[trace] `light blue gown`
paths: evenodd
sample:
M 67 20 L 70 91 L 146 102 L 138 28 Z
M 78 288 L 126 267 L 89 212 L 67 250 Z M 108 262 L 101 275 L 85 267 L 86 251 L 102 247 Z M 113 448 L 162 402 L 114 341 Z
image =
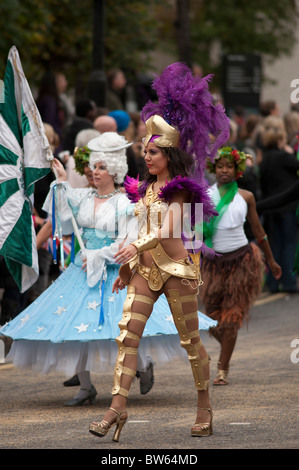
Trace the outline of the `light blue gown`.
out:
M 65 226 L 64 231 L 68 231 L 67 225 L 71 215 L 75 215 L 78 224 L 82 229 L 82 238 L 85 248 L 83 255 L 80 251 L 76 256 L 75 261 L 30 305 L 15 318 L 0 329 L 0 333 L 10 337 L 14 340 L 7 360 L 12 360 L 16 367 L 29 368 L 38 373 L 48 373 L 55 370 L 62 372 L 69 376 L 81 370 L 97 373 L 108 370 L 113 371 L 117 353 L 117 346 L 115 339 L 119 334 L 118 322 L 121 320 L 123 307 L 126 296 L 126 289 L 112 294 L 112 287 L 120 267 L 113 262 L 113 255 L 117 252 L 120 243 L 127 236 L 126 244 L 135 239 L 133 206 L 124 194 L 118 193 L 100 206 L 96 212 L 94 208 L 94 194 L 92 189 L 73 189 L 67 184 L 63 184 L 62 191 L 61 214 L 64 214 L 61 223 Z M 186 359 L 186 353 L 180 346 L 179 339 L 166 298 L 163 294 L 154 305 L 152 313 L 145 327 L 138 354 L 138 370 L 144 370 L 148 355 L 158 364 L 179 358 Z M 199 311 L 199 330 L 206 330 L 217 324 Z M 51 193 L 43 206 L 50 212 Z M 87 273 L 82 268 L 82 256 L 87 258 Z M 112 218 L 116 222 L 115 227 L 111 222 Z M 68 206 L 64 205 L 67 197 Z

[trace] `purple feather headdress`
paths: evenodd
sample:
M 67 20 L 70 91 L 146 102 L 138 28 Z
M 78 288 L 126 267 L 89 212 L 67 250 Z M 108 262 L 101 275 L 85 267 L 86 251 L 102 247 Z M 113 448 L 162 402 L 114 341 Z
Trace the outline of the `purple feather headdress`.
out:
M 193 76 L 192 72 L 187 65 L 177 62 L 166 67 L 160 76 L 155 78 L 152 86 L 156 91 L 158 98 L 158 103 L 150 101 L 143 108 L 141 117 L 145 123 L 152 115 L 159 115 L 169 124 L 178 130 L 180 134 L 179 148 L 194 156 L 195 160 L 194 177 L 201 179 L 206 165 L 207 156 L 213 162 L 219 147 L 224 145 L 229 136 L 229 121 L 221 104 L 215 104 L 214 99 L 209 90 L 209 82 L 213 76 L 209 75 L 202 78 Z

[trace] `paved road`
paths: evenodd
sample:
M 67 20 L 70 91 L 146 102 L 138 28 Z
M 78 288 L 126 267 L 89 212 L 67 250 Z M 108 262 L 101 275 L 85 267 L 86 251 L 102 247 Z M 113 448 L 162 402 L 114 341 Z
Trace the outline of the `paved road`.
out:
M 133 383 L 128 409 L 129 418 L 123 430 L 119 444 L 111 442 L 112 433 L 100 440 L 88 432 L 89 422 L 101 415 L 110 403 L 112 374 L 94 376 L 94 383 L 98 391 L 96 405 L 68 408 L 62 404 L 73 396 L 74 389 L 63 387 L 64 375 L 37 376 L 32 373 L 16 370 L 11 363 L 0 364 L 0 449 L 90 449 L 99 450 L 97 463 L 109 463 L 99 460 L 114 455 L 113 449 L 119 458 L 129 450 L 143 449 L 144 455 L 151 455 L 151 450 L 167 454 L 171 449 L 179 455 L 194 454 L 200 463 L 200 450 L 210 449 L 299 449 L 299 404 L 298 400 L 299 368 L 299 295 L 286 296 L 281 294 L 276 296 L 262 296 L 252 310 L 248 330 L 245 326 L 240 332 L 229 375 L 230 383 L 227 387 L 211 387 L 211 395 L 214 411 L 214 435 L 207 438 L 190 438 L 190 428 L 194 421 L 196 412 L 196 393 L 193 386 L 193 380 L 188 362 L 179 364 L 175 363 L 155 368 L 155 386 L 147 396 L 140 396 L 138 380 Z M 216 371 L 218 346 L 213 338 L 204 337 L 205 344 L 212 358 L 211 368 L 212 378 Z

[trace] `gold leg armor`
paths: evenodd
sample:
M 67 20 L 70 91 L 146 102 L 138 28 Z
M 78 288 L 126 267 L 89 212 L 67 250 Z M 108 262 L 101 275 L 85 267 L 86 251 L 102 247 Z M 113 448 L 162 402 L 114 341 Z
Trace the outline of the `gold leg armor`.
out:
M 209 386 L 209 380 L 207 380 L 205 375 L 208 373 L 208 368 L 206 374 L 204 372 L 204 366 L 208 366 L 209 362 L 209 358 L 206 352 L 203 344 L 200 338 L 198 329 L 189 332 L 185 321 L 197 319 L 197 311 L 190 313 L 184 314 L 183 309 L 183 303 L 196 301 L 197 306 L 197 299 L 196 294 L 181 296 L 179 291 L 176 289 L 169 289 L 167 297 L 172 313 L 174 321 L 180 337 L 180 343 L 182 347 L 186 349 L 191 366 L 196 388 L 198 390 L 206 390 Z M 199 341 L 192 343 L 192 339 L 194 339 L 199 337 Z M 204 354 L 203 358 L 200 357 L 200 349 Z
M 116 339 L 118 346 L 118 353 L 114 371 L 114 382 L 112 392 L 113 396 L 117 394 L 128 397 L 130 385 L 136 374 L 137 358 L 138 348 L 142 333 L 140 336 L 129 331 L 128 325 L 131 320 L 136 320 L 142 323 L 142 332 L 148 318 L 147 316 L 136 312 L 132 312 L 132 306 L 134 301 L 142 302 L 152 306 L 155 300 L 143 295 L 135 294 L 135 286 L 129 285 L 127 289 L 127 296 L 124 304 L 122 320 L 118 324 L 120 328 L 120 334 Z M 128 376 L 131 378 L 125 389 L 122 385 L 122 379 L 124 375 Z M 132 366 L 130 367 L 124 366 L 125 360 Z

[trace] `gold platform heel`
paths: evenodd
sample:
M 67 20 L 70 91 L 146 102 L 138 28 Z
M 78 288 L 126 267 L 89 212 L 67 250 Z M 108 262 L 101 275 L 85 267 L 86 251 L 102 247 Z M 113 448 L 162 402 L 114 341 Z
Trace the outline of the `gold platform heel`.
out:
M 116 421 L 110 424 L 110 423 L 105 420 L 103 420 L 99 422 L 92 422 L 89 428 L 89 432 L 97 436 L 98 437 L 103 437 L 107 434 L 109 430 L 114 424 L 116 425 L 116 429 L 113 436 L 113 441 L 118 442 L 119 440 L 120 434 L 123 427 L 126 421 L 128 416 L 126 411 L 118 412 L 113 408 L 111 407 L 108 409 L 110 409 L 116 413 L 117 417 L 116 416 Z M 122 416 L 123 414 L 127 415 L 123 418 Z
M 192 426 L 191 431 L 191 436 L 196 437 L 208 436 L 213 434 L 213 427 L 212 423 L 213 417 L 213 413 L 211 408 L 204 408 L 198 407 L 197 409 L 208 411 L 209 411 L 211 417 L 209 423 L 196 423 Z

